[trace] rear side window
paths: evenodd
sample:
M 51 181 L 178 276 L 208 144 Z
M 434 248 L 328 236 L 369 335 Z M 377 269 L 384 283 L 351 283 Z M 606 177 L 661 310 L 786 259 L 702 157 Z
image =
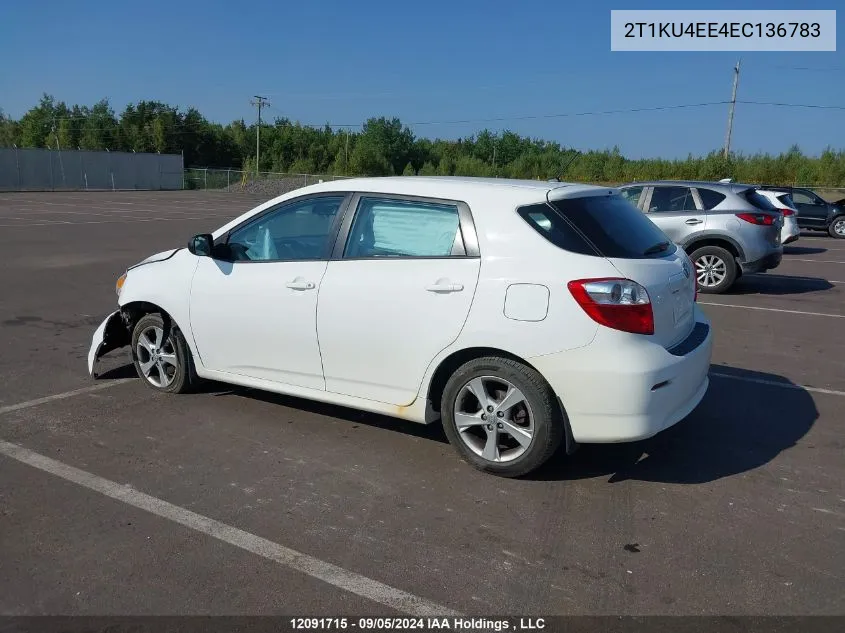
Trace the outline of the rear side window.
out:
M 455 205 L 372 198 L 361 198 L 349 236 L 344 255 L 347 258 L 390 257 L 446 257 L 465 254 L 459 226 L 459 211 Z
M 546 209 L 543 216 L 551 228 L 545 232 L 539 228 L 539 224 L 531 219 L 531 213 L 536 207 L 525 207 L 519 210 L 521 215 L 551 242 L 564 249 L 584 254 L 599 255 L 611 258 L 641 258 L 662 257 L 675 252 L 676 247 L 666 235 L 644 215 L 620 195 L 600 195 L 566 199 L 555 201 L 548 205 L 536 205 L 540 210 Z
M 705 210 L 709 210 L 713 209 L 721 203 L 726 197 L 725 195 L 716 191 L 709 189 L 698 188 L 698 192 Z
M 766 211 L 775 211 L 776 209 L 775 205 L 767 198 L 754 189 L 748 189 L 742 194 L 748 202 L 758 209 Z

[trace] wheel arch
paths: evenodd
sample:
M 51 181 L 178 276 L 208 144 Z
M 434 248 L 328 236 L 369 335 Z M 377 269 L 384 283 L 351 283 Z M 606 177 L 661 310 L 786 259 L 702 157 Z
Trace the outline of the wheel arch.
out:
M 736 258 L 741 261 L 745 261 L 745 254 L 740 244 L 733 238 L 729 236 L 721 234 L 710 234 L 705 233 L 692 237 L 682 245 L 683 249 L 690 255 L 699 248 L 706 246 L 713 246 L 723 248 L 729 252 Z
M 159 314 L 164 322 L 165 326 L 175 326 L 180 330 L 187 345 L 196 362 L 198 356 L 192 337 L 171 313 L 159 304 L 145 300 L 133 300 L 125 303 L 120 306 L 121 317 L 129 339 L 131 340 L 133 330 L 138 321 L 144 316 L 151 314 Z
M 524 358 L 516 354 L 500 348 L 481 346 L 476 346 L 456 350 L 450 353 L 438 362 L 425 388 L 427 402 L 431 412 L 439 417 L 442 396 L 449 379 L 458 368 L 465 363 L 475 359 L 493 356 L 505 358 L 520 363 L 542 375 L 538 369 Z M 566 453 L 570 454 L 575 451 L 577 445 L 573 437 L 565 407 L 559 396 L 555 393 L 555 397 L 564 425 L 564 438 Z

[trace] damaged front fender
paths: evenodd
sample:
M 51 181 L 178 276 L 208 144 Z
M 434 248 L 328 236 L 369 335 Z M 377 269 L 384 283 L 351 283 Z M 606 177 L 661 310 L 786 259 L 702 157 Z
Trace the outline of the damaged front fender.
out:
M 88 367 L 90 376 L 95 377 L 94 369 L 97 359 L 112 350 L 128 345 L 130 341 L 129 333 L 119 309 L 109 315 L 99 326 L 94 333 L 88 355 Z

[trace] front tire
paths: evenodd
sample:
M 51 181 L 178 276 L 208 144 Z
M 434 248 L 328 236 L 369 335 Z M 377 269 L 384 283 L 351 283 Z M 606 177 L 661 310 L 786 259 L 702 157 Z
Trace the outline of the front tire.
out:
M 133 361 L 138 375 L 146 385 L 156 391 L 170 393 L 185 393 L 197 382 L 191 353 L 179 328 L 171 322 L 167 322 L 158 314 L 147 314 L 138 321 L 133 330 L 131 345 Z
M 499 357 L 485 357 L 467 362 L 456 370 L 447 383 L 441 401 L 441 414 L 444 430 L 451 444 L 464 459 L 477 469 L 504 477 L 518 477 L 534 471 L 555 453 L 564 437 L 564 422 L 555 394 L 540 374 L 533 369 L 513 360 Z
M 828 228 L 828 232 L 831 237 L 841 239 L 845 239 L 845 215 L 841 215 L 834 218 L 831 222 Z
M 737 277 L 737 264 L 732 254 L 723 248 L 715 246 L 704 246 L 694 251 L 690 257 L 694 264 L 699 292 L 706 294 L 720 294 L 726 292 L 734 283 Z

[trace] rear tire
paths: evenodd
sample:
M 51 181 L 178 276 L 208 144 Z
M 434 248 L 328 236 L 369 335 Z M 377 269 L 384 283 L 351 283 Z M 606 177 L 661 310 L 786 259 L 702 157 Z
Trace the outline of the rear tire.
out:
M 198 383 L 191 352 L 179 328 L 169 320 L 166 324 L 161 315 L 154 313 L 143 316 L 136 324 L 133 330 L 131 343 L 132 357 L 138 375 L 147 386 L 156 391 L 170 393 L 186 393 Z
M 725 292 L 735 283 L 738 268 L 735 258 L 730 252 L 723 248 L 715 246 L 705 246 L 695 250 L 690 257 L 694 264 L 699 292 L 705 294 L 720 294 Z
M 841 215 L 834 218 L 831 222 L 828 228 L 828 232 L 831 237 L 841 239 L 845 239 L 845 215 Z
M 484 357 L 467 362 L 457 369 L 447 382 L 441 401 L 441 414 L 444 431 L 453 447 L 469 464 L 482 471 L 505 477 L 518 477 L 534 471 L 549 459 L 558 449 L 564 437 L 564 420 L 557 399 L 550 386 L 536 370 L 514 360 L 498 357 Z

